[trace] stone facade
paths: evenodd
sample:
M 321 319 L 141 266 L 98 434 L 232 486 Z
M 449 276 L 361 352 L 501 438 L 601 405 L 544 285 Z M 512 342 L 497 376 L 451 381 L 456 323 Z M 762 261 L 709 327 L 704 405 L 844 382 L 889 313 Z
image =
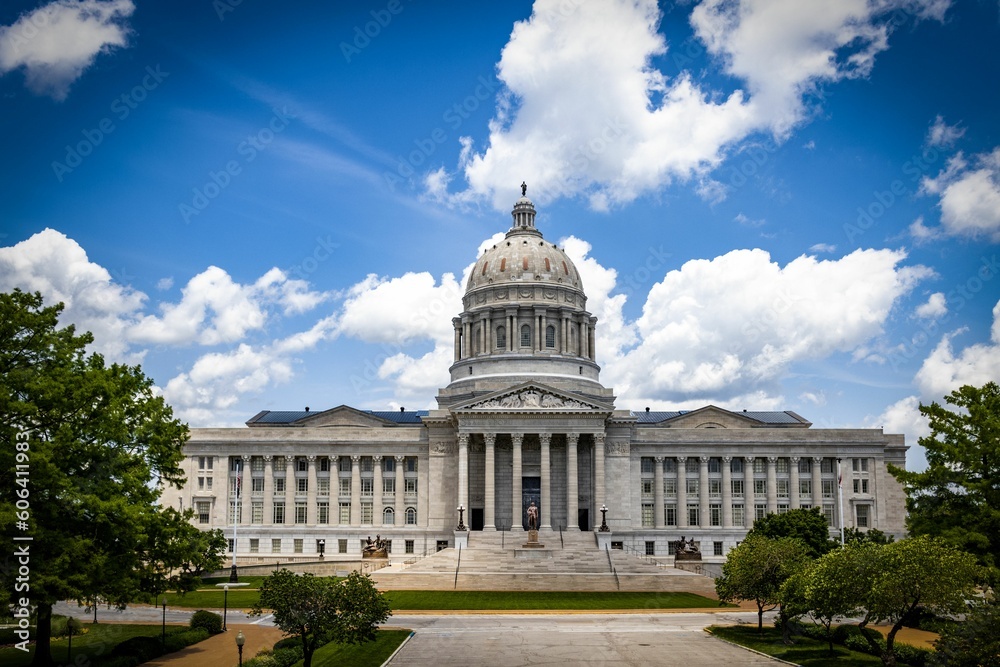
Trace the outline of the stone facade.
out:
M 899 537 L 904 531 L 904 494 L 886 465 L 905 465 L 904 436 L 884 434 L 880 429 L 813 429 L 808 421 L 793 412 L 734 412 L 711 406 L 692 411 L 638 412 L 616 409 L 614 392 L 600 384 L 593 332 L 597 321 L 586 309 L 586 297 L 576 266 L 534 227 L 535 206 L 524 196 L 514 206 L 514 224 L 503 242 L 487 250 L 477 261 L 467 286 L 463 313 L 453 319 L 455 342 L 450 384 L 439 391 L 436 410 L 377 412 L 342 406 L 324 411 L 260 412 L 242 428 L 194 428 L 185 449 L 186 487 L 165 492 L 164 501 L 195 510 L 199 527 L 223 529 L 235 542 L 239 563 L 309 560 L 357 560 L 368 536 L 388 539 L 393 558 L 425 554 L 454 543 L 460 508 L 471 531 L 524 531 L 525 509 L 532 500 L 539 506 L 541 530 L 595 531 L 605 505 L 612 543 L 653 555 L 670 556 L 682 535 L 699 544 L 705 561 L 721 560 L 761 515 L 819 505 L 836 535 L 840 526 L 876 528 Z M 841 504 L 837 481 L 843 475 Z

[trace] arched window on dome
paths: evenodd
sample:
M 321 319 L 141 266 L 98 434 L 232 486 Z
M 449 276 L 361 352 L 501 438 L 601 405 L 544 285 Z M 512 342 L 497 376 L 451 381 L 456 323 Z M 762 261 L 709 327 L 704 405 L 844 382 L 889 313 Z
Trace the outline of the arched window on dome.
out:
M 383 525 L 394 525 L 394 509 L 390 507 L 386 507 L 383 511 Z
M 506 349 L 506 331 L 504 326 L 502 324 L 496 328 L 496 349 Z
M 405 511 L 405 521 L 406 525 L 417 525 L 417 513 L 415 507 L 408 507 Z
M 545 336 L 545 344 L 547 348 L 555 348 L 555 327 L 551 325 L 546 327 Z
M 531 347 L 531 329 L 529 325 L 526 324 L 521 326 L 520 333 L 520 343 L 521 347 Z

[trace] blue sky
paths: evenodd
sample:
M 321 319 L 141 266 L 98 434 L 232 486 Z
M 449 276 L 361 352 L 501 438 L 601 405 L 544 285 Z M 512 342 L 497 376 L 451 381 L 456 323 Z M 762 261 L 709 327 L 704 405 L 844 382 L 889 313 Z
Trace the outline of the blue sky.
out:
M 182 418 L 197 426 L 240 424 L 261 409 L 431 407 L 451 360 L 451 317 L 459 312 L 464 275 L 485 244 L 507 229 L 522 179 L 539 211 L 538 227 L 574 257 L 599 324 L 597 350 L 604 383 L 616 388 L 620 408 L 684 409 L 712 403 L 735 409 L 792 409 L 822 427 L 881 426 L 914 442 L 927 431 L 915 408 L 965 384 L 1000 378 L 1000 264 L 1000 58 L 1000 16 L 995 2 L 924 0 L 634 2 L 577 0 L 496 3 L 418 2 L 272 3 L 228 0 L 134 4 L 128 0 L 6 2 L 0 10 L 0 90 L 4 127 L 0 289 L 29 288 L 68 305 L 63 320 L 95 332 L 95 348 L 112 360 L 140 363 Z M 909 465 L 926 465 L 915 448 Z

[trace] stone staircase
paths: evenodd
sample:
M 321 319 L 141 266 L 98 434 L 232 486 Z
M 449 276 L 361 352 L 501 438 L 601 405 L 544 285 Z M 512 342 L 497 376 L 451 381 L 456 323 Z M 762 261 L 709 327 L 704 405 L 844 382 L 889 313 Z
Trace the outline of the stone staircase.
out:
M 711 578 L 676 569 L 617 550 L 599 551 L 594 533 L 580 531 L 564 532 L 561 541 L 558 531 L 539 532 L 539 542 L 545 546 L 540 549 L 522 549 L 527 533 L 474 532 L 470 534 L 468 548 L 460 549 L 449 548 L 409 565 L 394 565 L 371 575 L 380 589 L 462 590 L 633 591 L 690 592 L 715 598 L 714 583 Z

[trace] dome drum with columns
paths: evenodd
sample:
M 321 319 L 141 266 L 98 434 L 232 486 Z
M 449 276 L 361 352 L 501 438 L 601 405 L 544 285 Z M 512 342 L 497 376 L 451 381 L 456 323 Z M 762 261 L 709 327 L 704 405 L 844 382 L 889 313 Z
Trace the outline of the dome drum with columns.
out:
M 586 310 L 586 295 L 577 268 L 561 248 L 547 241 L 535 225 L 536 211 L 523 186 L 506 238 L 481 253 L 467 282 L 462 312 L 454 320 L 454 355 L 449 384 L 438 391 L 435 410 L 367 411 L 344 405 L 321 411 L 261 411 L 247 422 L 247 428 L 195 428 L 185 448 L 186 486 L 178 493 L 165 489 L 164 501 L 195 512 L 195 525 L 225 530 L 242 565 L 324 559 L 335 562 L 358 559 L 368 536 L 379 535 L 390 543 L 391 559 L 403 559 L 457 544 L 458 505 L 473 533 L 520 532 L 527 526 L 526 507 L 535 502 L 543 531 L 561 529 L 578 535 L 574 543 L 596 545 L 600 538 L 578 534 L 597 530 L 604 505 L 613 543 L 670 560 L 682 536 L 699 546 L 705 563 L 720 563 L 760 517 L 802 507 L 819 507 L 836 536 L 841 526 L 878 529 L 898 537 L 904 533 L 904 493 L 886 467 L 905 464 L 904 436 L 884 434 L 881 429 L 813 429 L 810 422 L 791 411 L 733 411 L 709 405 L 695 410 L 658 411 L 618 409 L 613 389 L 601 386 L 595 348 L 596 318 Z M 844 501 L 837 501 L 838 476 L 844 477 Z

